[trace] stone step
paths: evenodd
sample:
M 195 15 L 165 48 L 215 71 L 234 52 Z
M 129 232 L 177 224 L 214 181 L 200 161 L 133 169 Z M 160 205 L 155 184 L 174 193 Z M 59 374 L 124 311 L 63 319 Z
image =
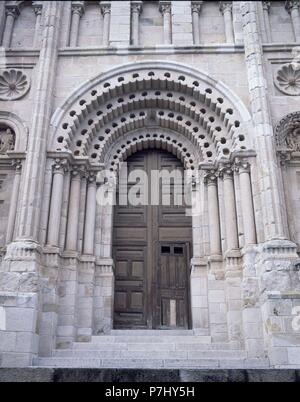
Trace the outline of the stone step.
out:
M 109 335 L 105 335 L 101 336 L 93 336 L 91 342 L 92 344 L 109 343 L 170 343 L 200 343 L 211 344 L 211 337 L 202 335 L 201 336 L 191 335 L 177 335 L 169 336 L 171 335 L 163 336 L 152 336 L 146 335 L 142 336 L 136 335 L 135 336 L 131 335 L 132 336 L 125 335 L 121 336 Z M 79 343 L 75 342 L 74 345 Z
M 102 359 L 107 358 L 116 359 L 114 358 L 139 359 L 143 359 L 147 360 L 156 359 L 184 359 L 182 360 L 191 359 L 201 359 L 205 358 L 214 359 L 224 359 L 228 358 L 232 359 L 239 358 L 246 358 L 246 354 L 244 351 L 234 350 L 227 350 L 223 351 L 215 350 L 187 351 L 181 350 L 183 351 L 155 350 L 150 351 L 148 350 L 137 350 L 133 349 L 131 350 L 92 350 L 88 351 L 84 350 L 56 350 L 54 353 L 54 357 L 74 358 L 98 358 Z
M 127 329 L 121 330 L 111 330 L 108 335 L 121 336 L 139 336 L 143 335 L 152 336 L 174 336 L 181 335 L 179 336 L 200 335 L 208 335 L 208 331 L 199 329 L 197 330 L 185 330 L 187 329 L 179 330 L 181 329 L 173 330 L 161 330 L 139 329 Z
M 90 343 L 78 342 L 73 344 L 72 350 L 87 351 L 102 351 L 109 350 L 107 351 L 122 350 L 144 350 L 149 351 L 153 350 L 184 351 L 209 350 L 237 350 L 239 349 L 237 345 L 232 345 L 225 343 L 215 343 L 209 344 L 192 342 L 190 343 L 182 343 L 184 342 L 176 343 L 164 343 L 166 342 L 156 343 L 130 342 L 124 343 L 118 342 L 112 343 L 114 342 L 105 343 L 107 342 L 99 343 Z
M 73 358 L 54 357 L 50 358 L 39 358 L 34 361 L 34 365 L 40 367 L 58 367 L 63 368 L 65 367 L 80 368 L 149 368 L 153 369 L 158 368 L 183 368 L 187 369 L 192 368 L 257 368 L 268 367 L 268 361 L 265 359 L 247 359 L 243 358 L 227 359 L 164 359 L 129 359 L 119 358 L 115 359 L 103 358 Z

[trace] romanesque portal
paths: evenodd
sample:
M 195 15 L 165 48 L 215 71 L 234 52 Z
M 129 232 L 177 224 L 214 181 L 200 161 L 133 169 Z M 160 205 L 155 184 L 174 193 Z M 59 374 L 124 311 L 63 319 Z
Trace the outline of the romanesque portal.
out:
M 211 2 L 183 1 L 25 2 L 8 1 L 0 3 L 1 48 L 0 73 L 0 360 L 1 366 L 142 367 L 300 367 L 299 326 L 300 285 L 299 270 L 300 219 L 299 208 L 299 51 L 300 31 L 299 2 Z M 135 191 L 140 198 L 153 192 L 153 180 L 142 183 L 129 176 L 136 168 L 151 177 L 153 171 L 181 172 L 187 181 L 180 183 L 172 182 L 168 194 L 161 188 L 164 178 L 159 183 L 160 194 L 156 203 L 123 204 L 117 201 Z M 181 195 L 186 192 L 191 205 L 175 203 L 175 189 Z M 99 203 L 104 193 L 117 203 Z M 170 195 L 172 200 L 165 204 L 162 197 Z

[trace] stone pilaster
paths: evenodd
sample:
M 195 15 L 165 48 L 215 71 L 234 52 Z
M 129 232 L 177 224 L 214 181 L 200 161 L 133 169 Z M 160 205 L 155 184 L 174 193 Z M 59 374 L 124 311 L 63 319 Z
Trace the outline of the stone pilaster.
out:
M 13 164 L 15 168 L 15 175 L 12 192 L 10 203 L 10 207 L 7 226 L 6 243 L 7 244 L 8 244 L 13 240 L 13 236 L 14 234 L 18 203 L 21 178 L 22 168 L 22 161 L 20 160 L 15 160 L 14 159 Z
M 132 24 L 131 33 L 132 31 L 131 37 L 131 41 L 132 45 L 137 46 L 139 45 L 139 17 L 142 11 L 142 1 L 132 1 L 131 4 L 131 14 Z
M 286 1 L 285 5 L 287 9 L 291 16 L 291 19 L 296 42 L 300 42 L 300 21 L 299 8 L 300 4 L 299 0 L 296 0 L 292 1 Z
M 220 4 L 220 10 L 223 15 L 224 18 L 225 32 L 226 43 L 234 43 L 233 23 L 232 16 L 232 1 L 221 1 Z
M 71 11 L 72 15 L 71 20 L 70 37 L 69 41 L 70 47 L 74 47 L 78 46 L 78 38 L 79 30 L 80 20 L 84 12 L 84 2 L 80 1 L 75 1 L 77 2 L 72 1 Z
M 17 5 L 9 4 L 5 6 L 5 11 L 6 17 L 4 31 L 3 33 L 2 46 L 6 48 L 10 48 L 11 42 L 13 31 L 15 19 L 19 16 L 20 12 L 19 8 Z
M 203 1 L 192 1 L 191 5 L 192 13 L 193 33 L 193 40 L 195 45 L 198 45 L 200 42 L 200 17 L 201 7 L 203 3 Z
M 172 33 L 171 12 L 171 2 L 169 1 L 160 1 L 159 5 L 161 13 L 162 13 L 163 17 L 163 43 L 167 45 L 171 44 L 172 42 Z
M 263 12 L 263 16 L 265 32 L 265 42 L 270 43 L 272 42 L 272 36 L 270 22 L 269 16 L 270 6 L 270 1 L 263 1 L 262 4 Z
M 103 16 L 103 36 L 102 43 L 105 47 L 109 46 L 110 30 L 111 9 L 111 6 L 109 2 L 100 2 L 101 12 Z
M 39 48 L 40 47 L 41 39 L 41 27 L 42 9 L 43 9 L 42 4 L 37 2 L 33 2 L 33 7 L 36 17 L 35 29 L 34 36 L 34 41 L 33 45 L 35 48 Z

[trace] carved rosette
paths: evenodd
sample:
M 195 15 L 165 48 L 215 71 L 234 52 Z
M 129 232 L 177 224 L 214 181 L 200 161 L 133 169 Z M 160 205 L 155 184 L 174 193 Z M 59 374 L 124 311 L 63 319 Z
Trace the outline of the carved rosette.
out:
M 274 81 L 276 87 L 283 93 L 287 95 L 295 96 L 300 95 L 300 68 L 293 63 L 288 63 L 290 64 L 285 64 L 279 68 L 275 74 Z
M 20 98 L 24 96 L 28 91 L 30 87 L 30 82 L 29 78 L 23 71 L 14 69 L 4 70 L 0 72 L 0 100 L 15 100 Z

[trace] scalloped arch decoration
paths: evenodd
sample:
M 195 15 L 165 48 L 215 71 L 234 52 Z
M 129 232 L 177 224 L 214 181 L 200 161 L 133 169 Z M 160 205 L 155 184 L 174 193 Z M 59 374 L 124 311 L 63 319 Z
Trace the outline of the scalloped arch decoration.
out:
M 217 158 L 229 158 L 232 151 L 251 148 L 249 133 L 251 117 L 241 100 L 222 83 L 213 79 L 204 73 L 177 63 L 153 62 L 146 62 L 126 64 L 101 75 L 85 83 L 73 93 L 70 97 L 55 113 L 51 122 L 52 132 L 49 150 L 56 152 L 70 150 L 75 157 L 88 157 L 92 164 L 98 164 L 118 138 L 142 128 L 155 127 L 178 133 L 186 138 L 194 146 L 197 159 L 212 162 Z

